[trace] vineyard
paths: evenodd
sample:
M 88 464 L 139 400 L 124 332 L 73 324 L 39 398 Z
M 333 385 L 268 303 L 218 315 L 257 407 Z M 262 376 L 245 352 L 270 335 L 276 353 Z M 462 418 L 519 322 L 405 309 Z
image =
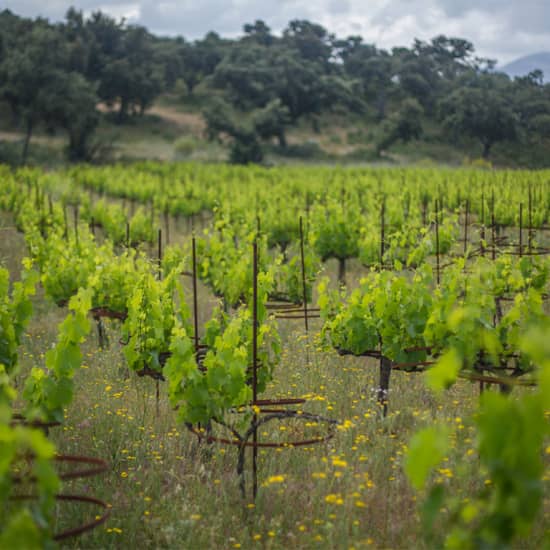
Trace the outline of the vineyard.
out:
M 126 548 L 135 543 L 150 548 L 388 548 L 539 548 L 549 544 L 550 420 L 550 172 L 431 169 L 289 167 L 271 168 L 143 162 L 127 166 L 79 166 L 56 172 L 0 169 L 0 548 Z

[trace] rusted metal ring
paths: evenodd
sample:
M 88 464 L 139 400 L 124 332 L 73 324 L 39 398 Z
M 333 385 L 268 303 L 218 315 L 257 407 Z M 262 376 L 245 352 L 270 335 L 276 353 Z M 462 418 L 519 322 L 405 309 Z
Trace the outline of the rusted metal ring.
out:
M 209 443 L 219 443 L 238 447 L 263 448 L 290 448 L 306 446 L 323 443 L 333 438 L 335 434 L 335 428 L 339 421 L 297 410 L 285 410 L 283 411 L 265 411 L 265 414 L 274 415 L 270 418 L 264 419 L 264 423 L 270 420 L 289 418 L 315 421 L 321 423 L 326 423 L 328 427 L 328 431 L 327 435 L 308 439 L 286 442 L 270 442 L 250 441 L 243 439 L 231 439 L 215 436 L 205 434 L 203 431 L 199 431 L 195 426 L 187 425 L 188 429 L 202 441 Z M 284 417 L 279 416 L 284 413 Z
M 252 403 L 253 406 L 260 406 L 258 407 L 267 406 L 276 406 L 291 405 L 304 404 L 307 400 L 304 398 L 284 398 L 280 399 L 259 399 Z
M 68 480 L 95 476 L 105 472 L 109 469 L 108 463 L 102 459 L 91 457 L 72 455 L 56 455 L 54 459 L 57 463 L 83 464 L 91 466 L 89 468 L 61 474 L 57 476 L 62 480 Z
M 99 518 L 80 526 L 63 531 L 53 536 L 53 541 L 59 541 L 80 535 L 97 527 L 105 522 L 110 517 L 110 508 L 108 504 L 98 498 L 82 495 L 77 495 L 59 494 L 54 496 L 57 501 L 65 501 L 85 503 L 96 505 L 104 509 L 104 513 Z M 9 500 L 35 500 L 39 497 L 35 495 L 12 495 Z
M 87 468 L 58 474 L 59 479 L 64 481 L 96 476 L 107 471 L 109 467 L 106 461 L 98 458 L 73 455 L 57 455 L 52 459 L 57 463 L 83 464 L 90 466 Z M 15 483 L 21 483 L 25 478 L 25 481 L 37 481 L 34 476 L 27 477 L 19 476 L 13 476 L 11 480 Z M 32 460 L 32 455 L 28 458 Z
M 55 421 L 45 422 L 37 420 L 28 420 L 21 414 L 17 413 L 12 415 L 11 426 L 20 425 L 33 428 L 44 429 L 60 426 L 62 423 Z

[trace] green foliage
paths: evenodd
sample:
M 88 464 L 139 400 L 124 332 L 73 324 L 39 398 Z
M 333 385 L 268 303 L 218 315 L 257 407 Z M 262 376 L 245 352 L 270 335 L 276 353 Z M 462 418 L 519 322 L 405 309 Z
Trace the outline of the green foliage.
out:
M 404 101 L 400 111 L 386 122 L 385 125 L 382 139 L 377 145 L 377 150 L 378 154 L 387 149 L 393 144 L 400 140 L 405 144 L 414 139 L 419 140 L 422 134 L 422 123 L 423 107 L 414 99 L 408 99 Z
M 70 312 L 59 327 L 56 345 L 45 354 L 45 368 L 34 367 L 25 381 L 23 396 L 26 402 L 25 418 L 33 420 L 62 422 L 64 416 L 64 410 L 72 401 L 74 390 L 73 376 L 83 360 L 80 346 L 90 330 L 90 323 L 88 317 L 88 313 L 91 306 L 92 289 L 84 289 L 70 299 L 69 304 Z
M 488 158 L 492 146 L 499 141 L 514 140 L 517 134 L 517 117 L 510 105 L 507 96 L 508 81 L 497 76 L 483 75 L 471 86 L 465 86 L 456 90 L 442 101 L 441 108 L 442 118 L 444 126 L 452 132 L 465 134 L 479 140 L 483 146 L 483 158 Z
M 38 277 L 34 271 L 26 269 L 23 271 L 21 281 L 14 284 L 10 293 L 9 288 L 9 274 L 6 269 L 0 268 L 0 363 L 4 368 L 7 375 L 11 375 L 18 363 L 18 350 L 24 330 L 27 325 L 32 314 L 32 304 L 29 296 L 35 295 L 35 289 Z
M 281 154 L 285 154 L 288 128 L 304 120 L 319 132 L 319 117 L 328 114 L 342 114 L 356 125 L 382 124 L 370 147 L 377 156 L 397 142 L 418 139 L 427 128 L 427 141 L 446 139 L 452 145 L 464 146 L 462 135 L 481 140 L 484 158 L 489 156 L 495 144 L 507 140 L 526 149 L 516 162 L 544 163 L 548 147 L 550 100 L 540 72 L 511 80 L 506 75 L 493 73 L 494 61 L 476 57 L 474 45 L 463 39 L 439 35 L 426 42 L 417 39 L 408 47 L 395 47 L 390 52 L 365 42 L 358 36 L 339 38 L 317 23 L 306 20 L 291 20 L 279 37 L 261 20 L 244 25 L 242 37 L 225 40 L 213 31 L 198 40 L 154 36 L 143 27 L 129 24 L 98 11 L 88 15 L 70 8 L 63 23 L 51 24 L 42 18 L 34 21 L 15 16 L 6 9 L 0 21 L 0 97 L 11 108 L 14 129 L 25 131 L 21 161 L 27 162 L 31 137 L 40 126 L 51 132 L 61 129 L 68 135 L 67 153 L 70 161 L 88 161 L 100 156 L 100 144 L 93 136 L 101 115 L 95 106 L 101 101 L 118 112 L 104 116 L 120 124 L 143 114 L 163 92 L 171 93 L 184 85 L 187 93 L 181 99 L 187 108 L 204 107 L 209 134 L 230 136 L 232 163 L 261 163 L 264 145 L 276 138 Z M 227 123 L 226 109 L 232 110 L 230 131 L 220 129 L 216 119 Z M 226 106 L 219 110 L 218 99 Z
M 203 360 L 198 364 L 195 354 L 195 350 L 187 330 L 178 322 L 173 330 L 170 346 L 171 355 L 163 372 L 168 379 L 170 400 L 173 406 L 177 408 L 179 420 L 186 423 L 206 425 L 210 420 L 224 421 L 224 416 L 229 410 L 250 404 L 252 398 L 253 318 L 251 307 L 242 306 L 230 317 L 222 313 L 212 319 L 206 327 L 206 342 L 208 349 Z M 281 351 L 279 337 L 273 322 L 268 316 L 264 303 L 273 284 L 273 278 L 267 273 L 260 273 L 258 279 L 258 319 L 257 392 L 261 394 L 272 377 L 273 368 L 279 360 Z
M 162 281 L 157 280 L 151 273 L 143 273 L 133 288 L 133 292 L 128 296 L 127 307 L 127 316 L 122 329 L 124 339 L 127 343 L 124 348 L 124 354 L 127 360 L 129 368 L 135 371 L 149 369 L 160 374 L 163 366 L 163 354 L 169 352 L 171 334 L 176 325 L 189 331 L 189 313 L 181 285 L 178 279 L 178 273 L 174 270 Z
M 127 302 L 144 273 L 150 271 L 150 264 L 141 256 L 132 251 L 120 256 L 115 256 L 108 248 L 102 247 L 96 250 L 96 268 L 87 280 L 86 285 L 93 290 L 92 307 L 106 308 L 114 312 L 125 313 L 127 308 Z
M 520 537 L 527 537 L 542 505 L 544 464 L 541 457 L 544 441 L 550 433 L 546 412 L 550 403 L 550 351 L 548 344 L 550 325 L 547 317 L 528 327 L 519 343 L 519 347 L 535 364 L 539 384 L 537 390 L 514 398 L 510 396 L 487 391 L 480 398 L 479 409 L 473 418 L 477 431 L 477 449 L 482 470 L 490 481 L 481 485 L 472 498 L 460 501 L 447 494 L 443 486 L 433 487 L 422 506 L 427 536 L 434 544 L 434 525 L 441 520 L 438 511 L 444 506 L 449 509 L 442 542 L 435 543 L 450 548 L 508 548 Z M 405 469 L 416 490 L 423 488 L 431 469 L 436 466 L 447 452 L 448 448 L 432 427 L 416 434 L 411 441 Z M 449 386 L 460 365 L 456 352 L 452 350 L 437 364 L 437 375 L 431 375 L 431 385 L 440 388 Z
M 22 427 L 10 427 L 9 424 L 0 423 L 0 545 L 4 548 L 21 548 L 38 549 L 52 547 L 53 514 L 55 506 L 54 496 L 59 486 L 59 482 L 51 462 L 54 455 L 54 447 L 40 431 Z M 29 454 L 34 457 L 28 476 L 35 478 L 34 485 L 35 501 L 17 503 L 9 500 L 13 494 L 14 484 L 12 480 L 13 473 L 22 467 L 25 459 Z
M 15 377 L 19 370 L 17 353 L 23 330 L 28 323 L 32 308 L 29 297 L 35 293 L 36 273 L 24 269 L 21 282 L 15 283 L 10 294 L 9 289 L 9 273 L 5 270 L 0 268 L 0 548 L 44 548 L 50 546 L 53 526 L 54 499 L 59 483 L 51 462 L 55 450 L 53 446 L 40 431 L 12 424 L 13 412 L 13 405 L 18 395 L 15 384 Z M 33 482 L 33 492 L 36 498 L 30 501 L 21 501 L 13 500 L 18 485 L 14 480 L 14 475 L 23 476 L 22 483 Z
M 411 440 L 404 467 L 411 484 L 418 490 L 424 487 L 430 474 L 434 467 L 440 463 L 448 451 L 449 445 L 449 430 L 444 426 L 433 426 L 417 432 Z
M 431 305 L 431 296 L 429 285 L 432 277 L 431 270 L 426 266 L 423 272 L 418 272 L 411 282 L 404 276 L 398 276 L 390 272 L 374 273 L 361 281 L 360 287 L 351 293 L 346 300 L 344 295 L 336 299 L 327 292 L 326 283 L 319 285 L 319 304 L 322 316 L 325 320 L 322 331 L 323 338 L 337 349 L 357 355 L 378 350 L 386 357 L 397 362 L 407 362 L 420 361 L 426 359 L 426 352 L 422 349 L 424 342 L 423 336 Z
M 448 389 L 450 387 L 455 383 L 462 366 L 461 358 L 455 349 L 450 349 L 449 351 L 445 352 L 437 362 L 435 366 L 429 369 L 426 374 L 426 383 L 429 388 L 437 392 Z
M 30 246 L 39 248 L 34 252 L 42 263 L 38 266 L 41 272 L 41 281 L 48 296 L 58 305 L 65 305 L 71 297 L 75 295 L 80 288 L 85 288 L 90 275 L 96 270 L 96 246 L 90 234 L 83 234 L 78 240 L 72 239 L 68 241 L 60 235 L 52 235 L 47 239 L 41 240 L 36 234 L 37 240 Z
M 357 257 L 359 253 L 358 240 L 359 242 L 360 227 L 358 220 L 362 214 L 356 204 L 349 203 L 345 204 L 334 199 L 324 205 L 317 204 L 312 212 L 311 231 L 311 244 L 315 251 L 320 257 L 322 261 L 332 258 L 337 258 L 342 260 Z

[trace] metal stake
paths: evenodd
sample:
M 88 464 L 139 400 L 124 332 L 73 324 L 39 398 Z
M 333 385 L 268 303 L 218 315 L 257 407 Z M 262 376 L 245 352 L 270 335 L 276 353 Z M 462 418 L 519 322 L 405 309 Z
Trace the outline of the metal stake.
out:
M 257 316 L 258 298 L 257 293 L 258 289 L 257 285 L 258 279 L 258 252 L 257 241 L 254 241 L 253 246 L 253 343 L 252 357 L 253 361 L 253 382 L 253 403 L 256 404 L 257 400 L 257 342 L 258 320 Z M 256 499 L 258 486 L 257 479 L 257 458 L 258 454 L 257 439 L 257 414 L 254 412 L 252 421 L 254 426 L 253 437 L 253 498 Z
M 196 257 L 196 240 L 194 235 L 192 238 L 192 272 L 193 294 L 194 327 L 195 354 L 198 355 L 199 345 L 198 322 L 198 311 L 197 288 L 197 280 Z

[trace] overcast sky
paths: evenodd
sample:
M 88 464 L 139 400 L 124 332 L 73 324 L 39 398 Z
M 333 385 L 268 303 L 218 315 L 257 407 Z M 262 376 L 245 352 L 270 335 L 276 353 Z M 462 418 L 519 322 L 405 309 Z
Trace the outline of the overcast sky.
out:
M 0 0 L 0 8 L 9 8 L 17 14 L 32 17 L 41 16 L 60 21 L 71 4 L 87 13 L 100 9 L 118 18 L 125 17 L 129 22 L 143 25 L 156 34 L 181 35 L 189 39 L 199 38 L 211 29 L 224 36 L 238 36 L 244 24 L 261 18 L 278 34 L 291 19 L 306 19 L 320 23 L 341 38 L 355 33 L 380 47 L 409 46 L 414 38 L 428 39 L 440 34 L 465 38 L 473 42 L 478 55 L 497 59 L 501 64 L 527 54 L 550 50 L 550 0 L 90 0 L 67 2 L 60 0 Z

